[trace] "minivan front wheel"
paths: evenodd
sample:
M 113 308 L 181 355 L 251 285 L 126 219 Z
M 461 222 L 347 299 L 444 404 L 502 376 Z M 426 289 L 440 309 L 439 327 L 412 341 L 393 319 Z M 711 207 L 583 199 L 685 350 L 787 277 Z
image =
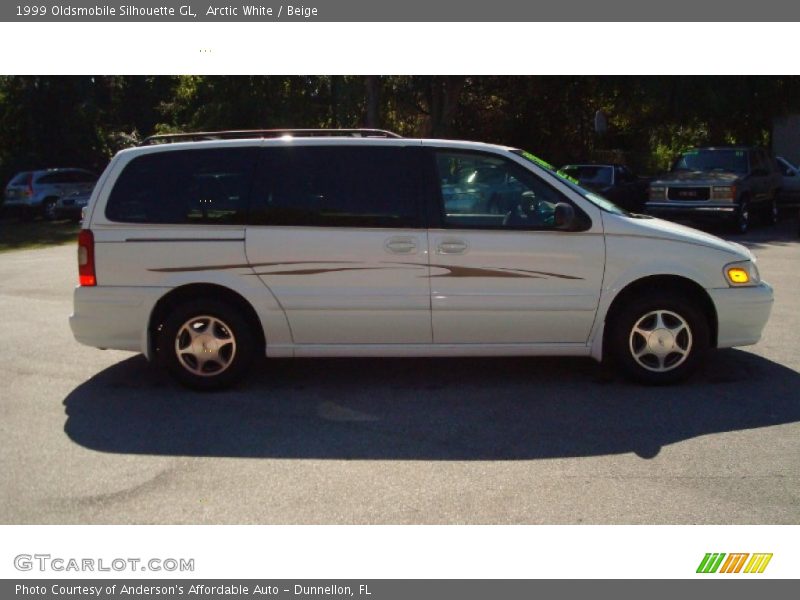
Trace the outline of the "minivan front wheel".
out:
M 694 371 L 708 350 L 710 344 L 709 325 L 703 312 L 690 300 L 676 294 L 668 293 L 641 297 L 620 308 L 607 324 L 610 328 L 607 350 L 613 360 L 627 376 L 642 383 L 653 384 L 669 384 L 684 380 Z
M 199 390 L 215 390 L 231 386 L 244 376 L 254 357 L 255 345 L 251 329 L 238 312 L 226 303 L 211 299 L 200 299 L 177 306 L 166 319 L 158 339 L 158 355 L 174 377 L 185 386 Z

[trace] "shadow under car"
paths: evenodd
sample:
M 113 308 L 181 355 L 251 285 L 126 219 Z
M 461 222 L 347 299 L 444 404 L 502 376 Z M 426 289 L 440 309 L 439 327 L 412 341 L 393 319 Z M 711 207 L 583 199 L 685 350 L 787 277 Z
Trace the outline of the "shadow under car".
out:
M 521 358 L 423 359 L 291 359 L 265 361 L 241 388 L 207 395 L 183 390 L 139 355 L 115 364 L 78 386 L 64 400 L 67 416 L 65 432 L 74 442 L 91 449 L 110 453 L 211 457 L 423 460 L 512 460 L 605 455 L 633 452 L 646 459 L 655 456 L 664 445 L 708 434 L 783 424 L 800 421 L 800 373 L 759 356 L 738 349 L 713 352 L 704 370 L 686 385 L 666 387 L 643 387 L 616 380 L 589 359 Z

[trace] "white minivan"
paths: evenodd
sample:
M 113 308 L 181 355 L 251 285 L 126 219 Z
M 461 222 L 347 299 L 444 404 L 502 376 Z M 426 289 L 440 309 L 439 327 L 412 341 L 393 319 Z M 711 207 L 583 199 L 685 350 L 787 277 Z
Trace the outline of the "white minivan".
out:
M 774 301 L 771 287 L 760 280 L 755 258 L 748 248 L 678 224 L 627 212 L 583 188 L 533 155 L 513 148 L 465 141 L 410 139 L 375 130 L 212 132 L 164 136 L 116 154 L 96 185 L 79 236 L 79 276 L 70 323 L 76 340 L 94 347 L 138 351 L 164 365 L 183 384 L 198 389 L 223 388 L 241 379 L 256 357 L 302 357 L 564 355 L 610 359 L 628 376 L 646 383 L 671 383 L 688 377 L 709 349 L 757 343 Z

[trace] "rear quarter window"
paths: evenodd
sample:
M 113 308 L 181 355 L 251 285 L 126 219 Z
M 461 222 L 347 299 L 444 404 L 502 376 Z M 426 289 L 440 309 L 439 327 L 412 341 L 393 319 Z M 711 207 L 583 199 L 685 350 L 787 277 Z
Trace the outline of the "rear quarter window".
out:
M 72 181 L 72 177 L 71 173 L 52 173 L 41 175 L 34 181 L 38 184 L 54 184 L 67 183 Z
M 97 176 L 89 172 L 83 171 L 62 171 L 55 173 L 45 174 L 39 177 L 36 182 L 42 184 L 55 184 L 78 183 L 92 183 L 97 180 Z
M 75 171 L 71 173 L 71 177 L 70 181 L 76 183 L 93 183 L 97 181 L 98 177 L 94 173 L 83 171 Z
M 205 223 L 228 224 L 244 223 L 246 217 L 253 172 L 258 156 L 258 148 L 242 148 L 202 149 L 158 152 L 143 155 L 130 160 L 114 185 L 106 207 L 106 217 L 112 221 L 134 223 L 173 224 L 201 224 Z

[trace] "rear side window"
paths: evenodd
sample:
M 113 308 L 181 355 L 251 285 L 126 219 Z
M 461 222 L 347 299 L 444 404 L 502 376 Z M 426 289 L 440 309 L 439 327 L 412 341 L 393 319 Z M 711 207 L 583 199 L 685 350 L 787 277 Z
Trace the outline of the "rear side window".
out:
M 118 179 L 110 195 L 106 209 L 106 217 L 113 221 L 136 223 L 186 224 L 204 223 L 229 224 L 244 223 L 247 210 L 253 170 L 258 158 L 258 148 L 245 148 L 204 149 L 160 152 L 142 155 L 130 161 Z
M 64 176 L 59 173 L 48 173 L 48 174 L 40 176 L 36 178 L 36 183 L 64 183 Z
M 259 169 L 259 190 L 254 199 L 251 222 L 264 225 L 344 227 L 407 228 L 421 227 L 418 208 L 420 196 L 420 155 L 412 149 L 399 147 L 352 147 L 348 146 L 300 147 L 264 148 L 264 160 Z
M 57 184 L 70 182 L 72 181 L 70 173 L 56 172 L 58 173 L 53 173 L 41 175 L 36 179 L 36 183 L 41 184 Z
M 56 173 L 46 174 L 41 176 L 37 179 L 37 183 L 46 184 L 82 183 L 96 182 L 97 176 L 89 172 L 79 171 L 61 171 Z
M 70 181 L 76 183 L 92 183 L 97 181 L 98 177 L 94 174 L 90 172 L 79 171 L 75 171 L 70 174 Z
M 20 172 L 10 181 L 8 185 L 12 185 L 16 186 L 21 185 L 27 185 L 31 183 L 33 172 Z

